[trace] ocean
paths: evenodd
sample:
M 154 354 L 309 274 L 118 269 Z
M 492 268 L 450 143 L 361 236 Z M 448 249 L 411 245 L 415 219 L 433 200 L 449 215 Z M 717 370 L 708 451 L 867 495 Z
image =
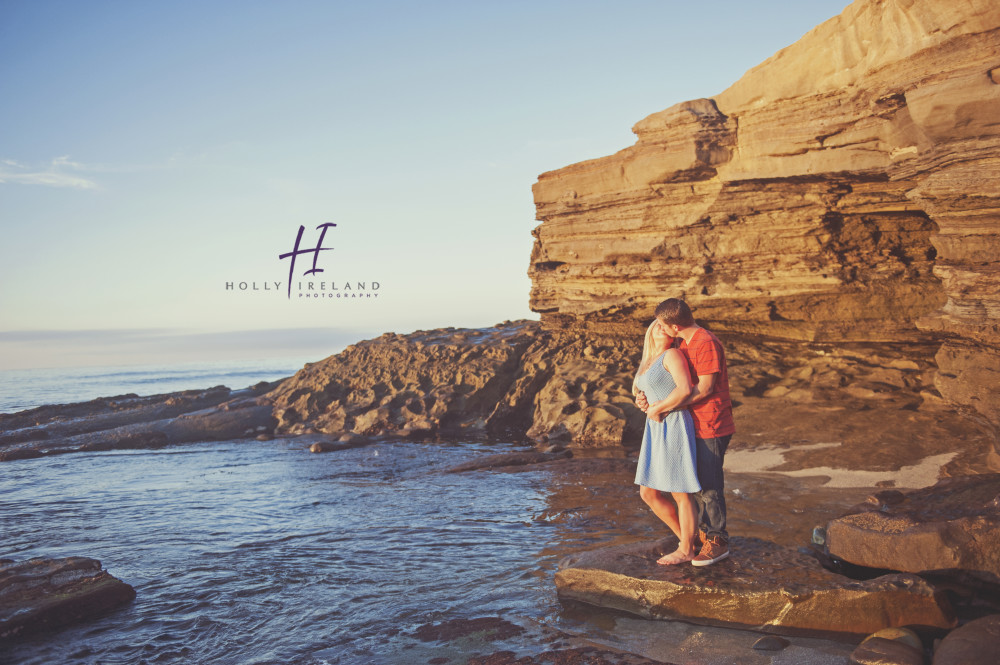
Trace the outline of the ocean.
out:
M 143 396 L 224 385 L 234 390 L 247 387 L 262 381 L 272 381 L 291 376 L 308 362 L 314 362 L 319 358 L 279 358 L 251 360 L 239 362 L 229 361 L 96 367 L 80 367 L 53 369 L 0 370 L 0 413 L 10 413 L 49 404 L 64 404 L 131 393 Z

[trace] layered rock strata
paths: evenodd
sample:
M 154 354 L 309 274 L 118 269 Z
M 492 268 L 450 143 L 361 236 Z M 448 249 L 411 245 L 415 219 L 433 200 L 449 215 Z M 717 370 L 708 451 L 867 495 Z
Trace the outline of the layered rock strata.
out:
M 568 557 L 561 564 L 554 578 L 560 598 L 574 600 L 656 619 L 684 619 L 718 625 L 735 626 L 777 633 L 837 633 L 860 636 L 891 626 L 915 625 L 950 629 L 957 624 L 947 600 L 921 579 L 912 575 L 886 575 L 862 583 L 824 570 L 813 558 L 763 540 L 735 537 L 730 541 L 734 556 L 718 564 L 700 569 L 689 565 L 661 566 L 655 560 L 676 546 L 676 539 L 616 546 L 591 551 Z
M 990 0 L 951 1 L 860 0 L 752 70 L 715 98 L 683 102 L 635 124 L 636 144 L 613 155 L 542 174 L 533 189 L 539 221 L 529 272 L 532 279 L 531 305 L 548 327 L 587 321 L 648 320 L 656 303 L 668 296 L 683 296 L 714 329 L 788 340 L 887 342 L 935 341 L 939 346 L 935 387 L 946 398 L 1000 421 L 1000 55 L 1000 6 Z
M 132 587 L 103 570 L 99 561 L 81 557 L 72 557 L 61 559 L 34 559 L 24 562 L 0 561 L 0 641 L 42 631 L 54 629 L 100 616 L 134 599 L 136 594 Z

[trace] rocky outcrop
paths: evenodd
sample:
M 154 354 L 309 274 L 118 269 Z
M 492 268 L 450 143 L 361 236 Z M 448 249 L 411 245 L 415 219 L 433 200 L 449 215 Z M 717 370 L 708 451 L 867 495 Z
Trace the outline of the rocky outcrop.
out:
M 575 448 L 605 446 L 638 448 L 645 417 L 634 405 L 630 384 L 640 355 L 642 327 L 623 323 L 616 328 L 549 330 L 534 322 L 518 321 L 483 329 L 440 329 L 404 335 L 386 335 L 354 345 L 338 355 L 310 365 L 267 396 L 274 403 L 280 431 L 293 434 L 315 431 L 331 443 L 319 447 L 343 448 L 331 442 L 350 434 L 428 439 L 475 437 L 511 441 L 531 440 L 543 447 L 561 443 Z M 734 448 L 750 442 L 777 445 L 842 441 L 842 445 L 789 455 L 781 470 L 827 467 L 891 471 L 939 455 L 959 473 L 984 466 L 990 451 L 987 428 L 939 407 L 940 398 L 933 398 L 933 345 L 911 345 L 924 351 L 915 361 L 890 344 L 818 344 L 806 349 L 794 342 L 746 339 L 724 332 L 738 432 Z
M 132 587 L 103 570 L 99 561 L 81 557 L 72 557 L 61 559 L 34 559 L 18 563 L 0 559 L 0 641 L 7 640 L 29 634 L 58 628 L 98 617 L 134 599 L 136 594 Z
M 75 404 L 43 407 L 13 414 L 0 414 L 0 426 L 11 428 L 0 433 L 0 461 L 35 458 L 47 455 L 73 452 L 155 448 L 173 444 L 243 438 L 273 432 L 275 424 L 272 403 L 260 395 L 275 387 L 274 383 L 263 383 L 240 391 L 231 391 L 223 386 L 204 391 L 189 391 L 144 397 L 130 395 Z
M 529 322 L 516 322 L 479 330 L 446 328 L 403 336 L 391 333 L 347 347 L 343 352 L 317 363 L 309 364 L 268 396 L 274 402 L 279 431 L 295 433 L 310 429 L 326 433 L 354 432 L 360 434 L 413 434 L 482 435 L 498 426 L 493 415 L 518 372 L 522 354 L 535 340 L 536 325 Z
M 682 296 L 712 328 L 773 339 L 905 343 L 927 339 L 939 345 L 935 386 L 943 397 L 1000 421 L 1000 135 L 1000 58 L 1000 7 L 989 0 L 973 0 L 957 5 L 947 0 L 857 0 L 843 11 L 756 67 L 717 97 L 681 103 L 635 124 L 636 144 L 615 154 L 542 174 L 533 189 L 539 225 L 529 270 L 532 280 L 531 305 L 546 326 L 649 319 L 656 303 L 668 296 Z
M 985 474 L 968 477 L 945 478 L 932 487 L 907 493 L 895 493 L 873 497 L 875 500 L 852 509 L 851 513 L 830 522 L 826 530 L 826 545 L 830 554 L 856 565 L 916 573 L 949 573 L 1000 587 L 1000 474 Z
M 676 547 L 676 539 L 628 544 L 590 551 L 563 559 L 554 578 L 560 598 L 574 600 L 656 619 L 680 619 L 715 625 L 735 626 L 776 633 L 799 634 L 804 632 L 864 635 L 886 627 L 909 625 L 949 628 L 956 624 L 948 601 L 919 577 L 904 574 L 888 575 L 859 583 L 823 569 L 813 558 L 760 539 L 734 537 L 731 541 L 732 558 L 704 569 L 688 565 L 662 566 L 655 563 L 658 557 Z
M 307 366 L 267 396 L 274 404 L 280 432 L 296 433 L 311 430 L 332 434 L 347 432 L 429 437 L 486 436 L 501 438 L 572 441 L 578 445 L 622 445 L 640 427 L 644 417 L 634 405 L 629 391 L 642 340 L 614 337 L 590 338 L 583 335 L 541 330 L 536 322 L 518 321 L 482 329 L 440 329 L 404 335 L 389 334 L 348 347 L 340 354 Z

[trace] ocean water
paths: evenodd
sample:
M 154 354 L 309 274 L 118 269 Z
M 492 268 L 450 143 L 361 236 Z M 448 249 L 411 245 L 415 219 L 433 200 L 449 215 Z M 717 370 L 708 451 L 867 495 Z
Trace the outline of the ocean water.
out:
M 141 365 L 110 367 L 81 367 L 54 369 L 0 370 L 0 413 L 10 413 L 49 404 L 61 404 L 85 401 L 97 398 L 133 393 L 142 396 L 224 385 L 234 390 L 247 387 L 261 381 L 271 381 L 290 376 L 316 358 L 282 358 L 237 362 L 229 361 Z
M 585 475 L 555 467 L 504 473 L 485 471 L 449 473 L 447 469 L 484 455 L 523 450 L 522 444 L 477 441 L 426 443 L 384 440 L 359 448 L 319 455 L 308 452 L 309 437 L 188 444 L 149 450 L 74 453 L 0 463 L 0 559 L 82 556 L 98 559 L 109 572 L 136 588 L 137 600 L 104 616 L 64 629 L 0 644 L 0 664 L 67 664 L 409 664 L 460 665 L 473 657 L 508 650 L 522 656 L 562 647 L 602 645 L 668 662 L 704 665 L 803 663 L 831 665 L 845 661 L 851 645 L 799 638 L 777 656 L 750 648 L 760 634 L 673 622 L 640 620 L 602 609 L 563 605 L 557 597 L 553 577 L 560 558 L 583 549 L 662 536 L 664 528 L 640 501 L 632 482 L 635 469 Z M 4 372 L 3 411 L 125 393 L 152 394 L 224 384 L 234 389 L 291 375 L 302 363 L 275 361 L 258 363 Z M 453 639 L 436 639 L 420 627 L 486 619 L 502 621 L 515 632 L 501 638 L 479 630 Z M 745 512 L 759 522 L 762 512 L 733 502 L 734 519 Z M 759 493 L 734 477 L 734 497 Z
M 75 453 L 0 463 L 0 558 L 87 556 L 101 561 L 106 570 L 135 587 L 137 599 L 105 616 L 57 631 L 0 644 L 0 663 L 26 665 L 248 664 L 253 665 L 411 664 L 462 665 L 474 657 L 510 650 L 519 657 L 559 648 L 592 645 L 638 653 L 662 662 L 690 665 L 841 665 L 854 646 L 796 637 L 782 653 L 753 650 L 757 633 L 627 617 L 613 611 L 562 604 L 552 579 L 560 558 L 580 550 L 663 535 L 663 529 L 641 503 L 631 483 L 634 471 L 582 476 L 570 470 L 540 468 L 514 473 L 479 471 L 447 473 L 449 468 L 484 455 L 521 448 L 510 444 L 473 442 L 429 443 L 390 441 L 328 454 L 309 454 L 304 438 L 175 446 L 156 450 Z M 516 629 L 505 637 L 478 630 L 454 639 L 429 635 L 426 627 L 489 619 Z
M 0 484 L 0 533 L 4 534 L 1 557 L 16 559 L 81 555 L 99 559 L 109 572 L 137 588 L 135 602 L 94 622 L 6 646 L 0 645 L 0 662 L 29 663 L 397 663 L 424 662 L 432 649 L 410 634 L 420 625 L 444 618 L 510 614 L 531 622 L 554 612 L 555 595 L 544 572 L 555 560 L 540 553 L 558 536 L 546 519 L 546 490 L 538 475 L 442 474 L 441 470 L 498 447 L 479 444 L 450 445 L 389 442 L 335 454 L 314 455 L 294 440 L 206 444 L 145 451 L 65 455 L 4 463 Z

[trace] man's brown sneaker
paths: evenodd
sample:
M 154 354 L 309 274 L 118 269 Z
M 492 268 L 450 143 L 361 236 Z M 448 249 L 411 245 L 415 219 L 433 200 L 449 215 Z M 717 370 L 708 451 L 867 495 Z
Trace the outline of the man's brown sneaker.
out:
M 701 567 L 711 565 L 728 557 L 730 553 L 727 542 L 720 537 L 716 536 L 706 539 L 700 552 L 696 555 L 692 561 L 692 565 Z

